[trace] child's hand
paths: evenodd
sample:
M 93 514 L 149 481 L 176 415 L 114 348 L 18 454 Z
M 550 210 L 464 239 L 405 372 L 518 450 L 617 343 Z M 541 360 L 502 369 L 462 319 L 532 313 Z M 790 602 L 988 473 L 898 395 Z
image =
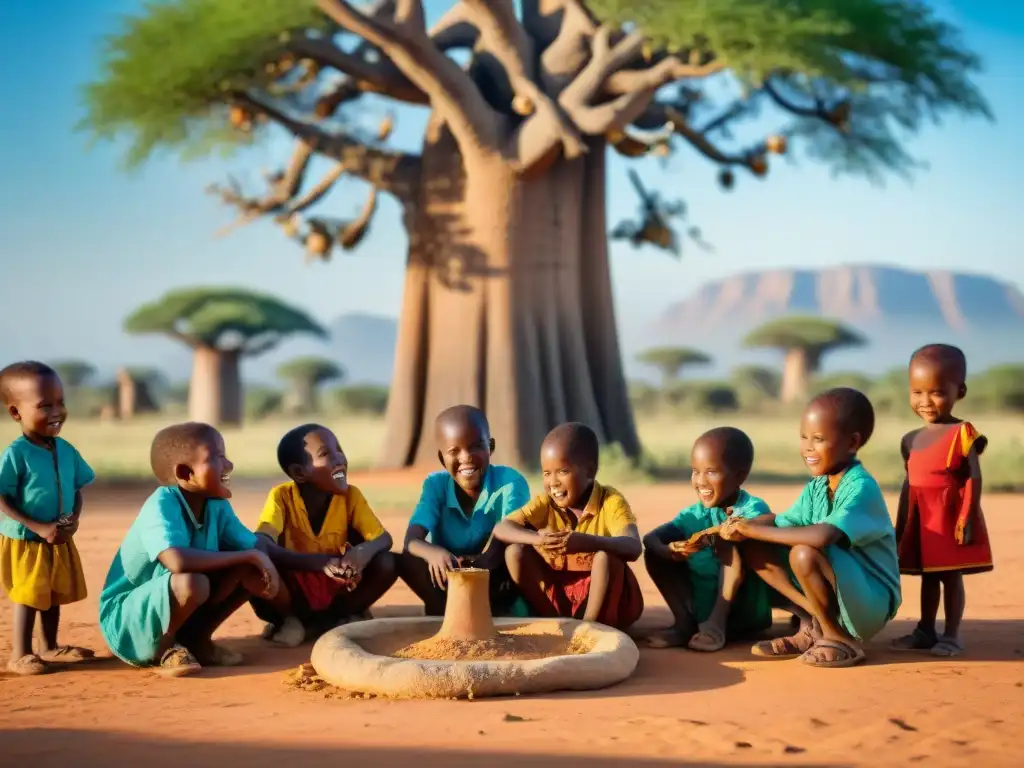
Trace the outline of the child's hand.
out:
M 433 546 L 425 559 L 428 566 L 432 583 L 440 589 L 445 590 L 447 585 L 447 572 L 461 568 L 460 560 L 449 551 L 441 547 Z
M 553 554 L 570 555 L 582 553 L 586 551 L 585 546 L 585 536 L 574 531 L 564 531 L 560 542 L 552 551 Z
M 729 517 L 722 525 L 720 531 L 721 538 L 727 541 L 734 542 L 742 541 L 748 537 L 748 526 L 747 521 L 741 518 L 737 518 Z
M 344 566 L 351 570 L 353 578 L 358 580 L 369 563 L 369 559 L 366 555 L 366 549 L 359 547 L 354 547 L 347 550 L 340 558 Z
M 348 592 L 354 590 L 357 585 L 357 579 L 353 570 L 344 562 L 343 558 L 333 558 L 323 567 L 323 573 L 332 579 L 339 582 L 345 586 Z
M 66 539 L 71 537 L 76 534 L 79 528 L 79 515 L 73 515 L 66 518 L 62 518 L 58 522 L 58 527 Z
M 273 599 L 277 595 L 280 588 L 280 575 L 273 563 L 266 554 L 259 550 L 250 550 L 250 561 L 253 566 L 262 573 L 263 583 L 263 591 L 261 596 L 267 599 Z
M 53 545 L 64 543 L 64 535 L 60 528 L 56 522 L 50 523 L 37 523 L 32 531 L 47 543 Z
M 688 558 L 697 553 L 700 548 L 694 544 L 688 541 L 676 541 L 668 544 L 669 553 L 673 560 L 683 560 Z
M 564 554 L 565 546 L 569 536 L 572 532 L 570 529 L 559 531 L 545 530 L 539 532 L 539 540 L 536 546 L 550 554 Z

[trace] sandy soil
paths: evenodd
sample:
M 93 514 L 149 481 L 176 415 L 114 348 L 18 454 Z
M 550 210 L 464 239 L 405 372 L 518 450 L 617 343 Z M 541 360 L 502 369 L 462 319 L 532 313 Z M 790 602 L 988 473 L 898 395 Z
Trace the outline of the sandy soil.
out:
M 1024 496 L 987 496 L 986 513 L 994 541 L 997 571 L 968 579 L 967 655 L 952 661 L 886 651 L 887 640 L 912 628 L 918 613 L 918 582 L 904 581 L 904 609 L 885 633 L 868 646 L 869 663 L 850 670 L 814 670 L 794 661 L 758 661 L 741 645 L 707 657 L 679 650 L 643 651 L 639 667 L 631 680 L 607 691 L 500 700 L 420 702 L 327 698 L 284 686 L 285 671 L 309 659 L 309 646 L 290 651 L 266 647 L 255 636 L 260 624 L 246 607 L 224 626 L 220 636 L 249 656 L 249 665 L 182 680 L 164 680 L 109 659 L 96 626 L 97 598 L 109 563 L 146 489 L 92 490 L 78 539 L 90 585 L 90 599 L 65 610 L 63 640 L 101 649 L 103 659 L 34 680 L 0 677 L 0 753 L 4 765 L 262 766 L 294 761 L 397 765 L 411 761 L 457 767 L 485 757 L 505 765 L 607 765 L 625 760 L 634 765 L 945 765 L 1018 766 L 1024 753 L 1013 733 L 1024 720 L 1024 614 L 1019 586 L 1024 578 Z M 665 520 L 692 497 L 687 487 L 663 485 L 625 489 L 645 530 Z M 663 626 L 669 616 L 642 569 L 637 570 L 649 605 L 637 629 Z M 269 483 L 236 489 L 235 505 L 244 520 L 253 522 Z M 412 594 L 400 584 L 385 599 L 377 615 L 415 614 Z M 10 605 L 0 601 L 0 659 L 9 654 Z M 780 508 L 794 497 L 796 488 L 752 488 Z M 361 478 L 371 501 L 373 488 L 409 480 L 398 474 Z M 406 513 L 397 510 L 380 515 L 399 541 Z

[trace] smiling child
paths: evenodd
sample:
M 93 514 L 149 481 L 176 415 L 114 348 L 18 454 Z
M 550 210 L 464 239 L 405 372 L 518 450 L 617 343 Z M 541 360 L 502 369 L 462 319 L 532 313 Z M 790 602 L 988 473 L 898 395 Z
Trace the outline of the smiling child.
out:
M 493 536 L 507 544 L 506 559 L 511 577 L 533 609 L 544 617 L 580 618 L 624 629 L 633 624 L 643 612 L 643 600 L 638 581 L 627 563 L 637 561 L 643 552 L 634 514 L 623 496 L 613 488 L 601 486 L 597 481 L 599 445 L 595 432 L 582 423 L 564 423 L 551 431 L 541 445 L 541 463 L 545 492 L 496 526 Z
M 335 434 L 318 424 L 306 424 L 288 431 L 278 444 L 278 463 L 291 480 L 270 491 L 255 532 L 293 552 L 339 558 L 341 572 L 335 578 L 322 571 L 282 569 L 282 587 L 272 600 L 254 596 L 251 602 L 258 617 L 268 622 L 263 637 L 290 648 L 303 643 L 309 626 L 321 631 L 365 612 L 390 588 L 398 576 L 392 552 L 392 538 L 375 515 L 360 490 L 348 482 L 348 461 Z
M 771 513 L 768 504 L 742 489 L 753 465 L 754 447 L 746 433 L 732 427 L 719 427 L 700 435 L 691 451 L 691 483 L 699 501 L 644 537 L 645 562 L 648 572 L 673 614 L 674 626 L 650 636 L 648 643 L 653 647 L 663 648 L 684 645 L 695 651 L 711 652 L 720 650 L 728 640 L 769 628 L 773 621 L 767 586 L 754 574 L 746 572 L 736 546 L 715 535 L 709 547 L 689 543 L 689 538 L 721 524 L 731 517 L 753 518 Z
M 420 498 L 409 522 L 405 540 L 405 550 L 399 558 L 401 577 L 423 602 L 426 615 L 443 615 L 446 603 L 447 573 L 455 568 L 472 566 L 490 571 L 491 611 L 496 615 L 521 615 L 527 612 L 506 570 L 503 544 L 492 537 L 495 525 L 530 500 L 526 479 L 514 468 L 490 463 L 495 444 L 485 415 L 480 409 L 464 404 L 443 410 L 435 419 L 435 437 L 438 449 L 438 459 L 445 470 L 432 473 L 424 481 Z
M 93 650 L 57 644 L 61 606 L 86 599 L 87 591 L 80 557 L 72 537 L 78 528 L 83 502 L 81 489 L 93 481 L 95 474 L 72 445 L 58 436 L 67 417 L 62 383 L 53 368 L 39 362 L 27 361 L 6 366 L 0 373 L 0 392 L 9 415 L 20 425 L 22 433 L 0 456 L 0 582 L 14 606 L 12 619 L 14 634 L 8 672 L 19 675 L 37 675 L 51 670 L 49 662 L 79 661 L 94 657 Z M 42 629 L 40 655 L 33 653 L 32 641 L 37 615 Z
M 721 536 L 728 541 L 741 542 L 740 550 L 746 566 L 814 620 L 804 621 L 797 635 L 756 644 L 753 649 L 754 655 L 778 657 L 800 656 L 806 664 L 821 667 L 849 667 L 865 659 L 861 643 L 876 635 L 895 615 L 901 603 L 901 589 L 893 526 L 879 485 L 858 460 L 856 455 L 871 437 L 875 423 L 873 407 L 865 395 L 851 388 L 836 388 L 815 397 L 805 409 L 800 426 L 801 454 L 812 478 L 794 505 L 783 513 L 749 520 L 733 516 L 722 525 Z

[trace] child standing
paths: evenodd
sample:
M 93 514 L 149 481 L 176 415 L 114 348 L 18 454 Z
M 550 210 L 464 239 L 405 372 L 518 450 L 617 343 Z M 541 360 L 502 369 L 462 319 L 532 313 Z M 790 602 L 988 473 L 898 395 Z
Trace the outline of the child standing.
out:
M 504 545 L 491 536 L 496 524 L 529 501 L 529 489 L 526 479 L 512 467 L 490 464 L 495 445 L 485 414 L 479 409 L 465 404 L 445 409 L 435 420 L 435 436 L 438 448 L 438 458 L 445 470 L 430 474 L 424 481 L 420 498 L 410 520 L 405 539 L 405 550 L 399 558 L 401 577 L 424 603 L 426 615 L 443 615 L 446 603 L 447 572 L 458 567 L 469 566 L 490 570 L 491 608 L 495 615 L 522 614 L 526 612 L 508 574 L 504 557 Z
M 315 633 L 368 610 L 393 584 L 398 576 L 391 551 L 392 539 L 373 512 L 360 490 L 348 483 L 348 462 L 337 438 L 327 427 L 308 423 L 287 432 L 277 446 L 278 463 L 291 480 L 274 488 L 269 494 L 255 533 L 294 552 L 338 557 L 346 578 L 339 580 L 321 571 L 282 570 L 282 585 L 273 601 L 253 596 L 251 603 L 258 617 L 269 623 L 263 637 L 290 648 L 303 643 L 309 626 Z
M 651 647 L 664 648 L 685 645 L 694 651 L 711 652 L 722 649 L 728 640 L 769 628 L 772 623 L 772 610 L 766 585 L 754 574 L 747 574 L 736 546 L 713 534 L 709 547 L 689 540 L 704 531 L 721 526 L 729 517 L 754 518 L 771 513 L 768 504 L 742 489 L 752 467 L 755 448 L 746 433 L 733 427 L 720 427 L 704 433 L 694 443 L 691 454 L 691 481 L 698 501 L 644 537 L 645 562 L 648 572 L 673 614 L 675 621 L 673 626 L 648 638 Z
M 495 526 L 494 537 L 507 544 L 506 559 L 511 576 L 532 608 L 544 617 L 580 618 L 624 629 L 633 624 L 643 612 L 643 599 L 639 584 L 628 563 L 639 559 L 643 551 L 634 515 L 624 497 L 611 487 L 603 487 L 596 481 L 599 447 L 595 432 L 582 423 L 567 423 L 553 429 L 541 444 L 541 462 L 545 492 Z
M 273 560 L 288 568 L 322 569 L 329 574 L 341 573 L 337 558 L 313 558 L 292 553 L 257 537 L 238 520 L 230 504 L 230 475 L 234 467 L 226 456 L 223 438 L 215 428 L 202 423 L 184 423 L 161 429 L 151 445 L 151 467 L 161 486 L 147 499 L 127 533 L 108 572 L 100 599 L 100 628 L 111 650 L 121 659 L 135 666 L 156 666 L 159 674 L 176 677 L 198 672 L 202 665 L 234 666 L 244 662 L 240 653 L 212 641 L 213 632 L 253 595 L 275 598 L 281 581 Z
M 733 516 L 722 525 L 721 536 L 728 541 L 742 542 L 740 549 L 746 565 L 814 621 L 804 620 L 796 635 L 756 644 L 752 650 L 755 655 L 783 658 L 798 655 L 807 664 L 819 667 L 849 667 L 865 659 L 861 643 L 876 635 L 895 615 L 902 600 L 894 528 L 879 485 L 858 460 L 857 453 L 868 441 L 874 429 L 874 411 L 867 397 L 855 389 L 837 388 L 818 395 L 805 409 L 800 426 L 801 453 L 812 478 L 794 505 L 784 513 L 749 520 Z
M 62 384 L 55 370 L 37 361 L 24 361 L 0 369 L 0 392 L 9 415 L 20 425 L 23 434 L 11 443 L 0 458 L 0 582 L 14 606 L 13 617 L 14 635 L 8 671 L 18 675 L 36 675 L 49 671 L 48 662 L 78 661 L 94 657 L 92 650 L 57 644 L 61 606 L 86 599 L 87 591 L 79 553 L 74 543 L 83 503 L 81 489 L 93 481 L 95 474 L 72 445 L 58 436 L 67 417 Z M 33 653 L 32 640 L 38 614 L 41 628 L 41 654 Z
M 953 417 L 953 406 L 966 395 L 966 358 L 961 350 L 952 346 L 934 343 L 915 351 L 909 365 L 910 406 L 926 425 L 905 435 L 900 443 L 907 474 L 900 497 L 896 528 L 901 573 L 922 576 L 921 597 L 921 620 L 912 633 L 893 642 L 895 650 L 924 651 L 942 657 L 958 656 L 963 650 L 959 632 L 965 606 L 963 575 L 993 570 L 990 544 L 980 505 L 982 479 L 979 458 L 988 441 L 969 424 Z M 942 635 L 936 633 L 936 620 L 941 596 L 944 608 L 945 624 Z

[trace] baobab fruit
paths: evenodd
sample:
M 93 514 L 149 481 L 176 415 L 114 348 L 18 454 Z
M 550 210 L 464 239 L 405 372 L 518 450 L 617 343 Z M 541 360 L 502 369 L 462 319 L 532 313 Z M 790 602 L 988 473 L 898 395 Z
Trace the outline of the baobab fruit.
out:
M 287 237 L 294 238 L 298 233 L 300 220 L 298 216 L 291 216 L 284 220 L 282 224 L 281 223 L 282 230 Z
M 515 113 L 522 116 L 527 116 L 533 113 L 534 107 L 532 100 L 527 97 L 517 94 L 513 99 L 512 104 L 512 108 Z
M 729 169 L 723 169 L 720 173 L 718 178 L 719 182 L 724 189 L 728 190 L 733 187 L 735 179 L 733 172 Z
M 313 231 L 307 236 L 305 245 L 308 253 L 312 256 L 323 258 L 327 255 L 332 245 L 332 239 L 327 233 L 319 231 Z
M 751 159 L 749 165 L 752 172 L 757 176 L 762 177 L 766 175 L 768 168 L 767 161 L 764 155 L 758 154 Z
M 390 136 L 393 130 L 394 124 L 394 120 L 393 116 L 389 114 L 380 123 L 377 130 L 377 139 L 382 142 L 387 140 Z
M 781 155 L 786 153 L 788 146 L 788 142 L 786 137 L 782 135 L 771 135 L 766 141 L 765 145 L 768 152 Z
M 235 128 L 241 130 L 250 130 L 252 123 L 252 113 L 248 110 L 238 105 L 234 105 L 230 108 L 229 115 L 229 120 L 231 125 Z

